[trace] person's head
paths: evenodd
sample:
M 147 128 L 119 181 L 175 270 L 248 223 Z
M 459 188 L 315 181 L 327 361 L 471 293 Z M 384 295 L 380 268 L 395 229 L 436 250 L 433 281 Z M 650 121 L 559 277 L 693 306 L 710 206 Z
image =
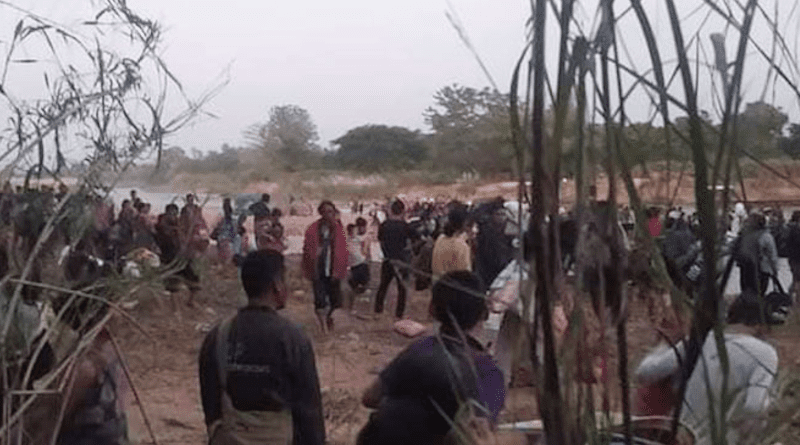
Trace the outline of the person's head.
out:
M 491 222 L 498 226 L 502 226 L 506 223 L 507 215 L 506 210 L 501 201 L 491 206 Z
M 223 201 L 223 211 L 225 215 L 231 215 L 233 212 L 231 200 L 230 198 L 224 198 Z
M 268 193 L 263 193 L 261 196 L 262 203 L 263 202 L 267 204 L 270 202 L 271 198 L 270 194 Z
M 335 222 L 337 212 L 335 206 L 332 201 L 327 200 L 323 200 L 318 207 L 318 212 L 322 218 L 324 220 L 329 223 Z
M 797 210 L 792 212 L 790 222 L 795 223 L 800 223 L 800 210 Z
M 447 223 L 444 229 L 444 235 L 450 237 L 464 229 L 465 224 L 467 217 L 467 212 L 465 208 L 461 206 L 455 206 L 449 211 L 447 219 Z
M 282 217 L 282 211 L 278 208 L 277 207 L 271 210 L 271 217 L 276 220 Z
M 173 203 L 171 203 L 166 205 L 165 209 L 165 213 L 169 215 L 177 215 L 179 211 L 177 205 Z
M 185 198 L 187 206 L 188 205 L 193 205 L 195 200 L 193 194 L 189 193 L 190 194 L 187 194 Z
M 258 250 L 248 254 L 242 262 L 240 275 L 243 287 L 250 303 L 265 303 L 276 309 L 284 308 L 286 302 L 287 294 L 284 282 L 284 260 L 283 255 L 277 252 L 268 250 Z
M 437 320 L 442 323 L 442 327 L 447 330 L 457 330 L 468 331 L 487 318 L 488 312 L 482 289 L 482 285 L 478 276 L 468 271 L 453 271 L 444 275 L 432 288 L 431 315 Z
M 392 214 L 393 215 L 398 216 L 402 215 L 405 211 L 405 205 L 401 200 L 397 199 L 392 202 L 390 206 L 390 210 Z
M 351 223 L 346 226 L 347 235 L 350 237 L 354 236 L 356 233 L 356 225 Z
M 359 235 L 364 235 L 367 231 L 367 220 L 362 217 L 358 217 L 355 224 Z
M 121 204 L 121 208 L 124 210 L 125 209 L 131 208 L 132 204 L 131 200 L 127 199 L 124 199 Z

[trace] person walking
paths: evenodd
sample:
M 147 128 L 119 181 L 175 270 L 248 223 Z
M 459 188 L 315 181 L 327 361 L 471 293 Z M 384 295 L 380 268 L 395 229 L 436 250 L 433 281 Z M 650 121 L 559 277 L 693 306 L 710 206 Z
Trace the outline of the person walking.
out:
M 416 235 L 404 219 L 405 207 L 404 202 L 395 199 L 390 206 L 390 217 L 379 226 L 378 237 L 384 257 L 381 267 L 379 286 L 375 298 L 374 313 L 379 314 L 383 312 L 387 290 L 392 280 L 396 280 L 397 286 L 397 302 L 395 310 L 395 317 L 399 319 L 403 317 L 405 311 L 407 291 L 404 282 L 407 275 L 407 269 L 404 265 L 410 261 L 409 241 Z
M 284 280 L 284 259 L 280 253 L 272 251 L 254 251 L 243 260 L 241 271 L 241 281 L 248 298 L 248 305 L 212 329 L 207 335 L 202 345 L 199 358 L 199 377 L 203 409 L 210 445 L 239 445 L 250 444 L 273 445 L 324 445 L 325 433 L 319 381 L 311 342 L 300 327 L 279 315 L 277 311 L 285 306 L 288 294 Z
M 321 217 L 306 229 L 303 248 L 303 275 L 312 282 L 315 309 L 322 331 L 327 332 L 332 331 L 334 324 L 332 314 L 335 309 L 340 308 L 342 303 L 341 290 L 341 280 L 346 279 L 348 267 L 348 255 L 346 237 L 342 223 L 336 218 L 337 212 L 335 205 L 331 201 L 323 200 L 318 207 L 318 212 Z

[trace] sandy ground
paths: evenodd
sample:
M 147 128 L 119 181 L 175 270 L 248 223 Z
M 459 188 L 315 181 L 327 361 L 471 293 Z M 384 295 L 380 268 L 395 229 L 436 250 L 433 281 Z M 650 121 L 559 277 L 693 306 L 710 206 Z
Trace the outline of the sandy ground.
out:
M 233 268 L 210 266 L 204 275 L 203 288 L 195 307 L 187 307 L 183 301 L 174 302 L 167 296 L 157 292 L 142 296 L 132 314 L 147 333 L 147 337 L 125 320 L 116 320 L 113 330 L 120 341 L 134 377 L 133 382 L 159 443 L 164 444 L 197 444 L 206 441 L 197 374 L 198 349 L 207 330 L 222 318 L 231 314 L 245 301 Z M 334 335 L 326 337 L 319 332 L 314 320 L 309 284 L 300 278 L 298 255 L 289 255 L 287 261 L 291 298 L 283 315 L 301 325 L 313 340 L 322 390 L 328 441 L 337 444 L 353 443 L 356 434 L 366 421 L 369 411 L 359 404 L 361 392 L 370 384 L 379 370 L 412 341 L 391 331 L 394 289 L 390 288 L 388 307 L 384 317 L 374 320 L 365 320 L 342 310 L 335 312 L 336 330 Z M 657 336 L 645 301 L 634 297 L 628 331 L 631 369 L 656 342 Z M 800 320 L 796 315 L 788 325 L 771 330 L 762 335 L 779 350 L 782 375 L 800 375 L 800 351 L 796 349 Z M 537 418 L 534 387 L 512 388 L 507 397 L 506 409 L 501 416 L 501 423 Z M 434 329 L 426 311 L 430 295 L 429 291 L 410 292 L 409 316 Z M 134 404 L 129 412 L 134 443 L 151 443 L 138 406 Z M 372 305 L 368 301 L 356 300 L 355 310 L 360 314 L 369 314 Z M 788 434 L 793 438 L 800 438 L 800 423 L 793 423 Z M 612 398 L 619 393 L 615 379 L 611 381 Z M 609 369 L 614 373 L 616 358 L 612 351 Z M 619 402 L 613 402 L 611 408 L 619 410 Z M 373 280 L 378 269 L 374 263 Z M 178 295 L 185 300 L 186 293 Z
M 146 335 L 121 318 L 114 322 L 114 333 L 119 338 L 133 374 L 133 382 L 142 405 L 130 407 L 130 420 L 134 443 L 151 443 L 150 438 L 139 408 L 144 408 L 159 444 L 198 444 L 206 441 L 197 374 L 197 357 L 200 344 L 208 329 L 221 319 L 233 313 L 245 300 L 233 266 L 219 266 L 210 261 L 203 273 L 203 288 L 194 307 L 185 306 L 186 292 L 180 293 L 176 302 L 159 291 L 140 295 L 139 304 L 130 312 L 146 331 Z M 323 394 L 327 432 L 330 444 L 350 444 L 366 421 L 369 411 L 360 405 L 360 396 L 379 370 L 412 341 L 391 330 L 395 288 L 390 288 L 386 316 L 376 320 L 365 320 L 342 310 L 335 314 L 336 330 L 333 336 L 322 336 L 315 324 L 309 283 L 300 277 L 298 243 L 306 226 L 316 218 L 312 216 L 284 217 L 285 233 L 290 239 L 287 273 L 291 296 L 283 315 L 301 325 L 313 340 Z M 658 338 L 647 300 L 632 298 L 628 329 L 630 364 L 631 371 Z M 780 360 L 780 379 L 800 376 L 800 350 L 796 347 L 800 334 L 800 317 L 796 313 L 786 325 L 759 334 L 778 349 Z M 509 199 L 516 199 L 516 182 L 472 186 L 431 188 L 408 190 L 407 197 L 462 197 L 468 195 L 487 198 L 502 195 Z M 506 409 L 501 416 L 501 422 L 538 418 L 534 387 L 513 388 L 506 397 Z M 433 328 L 426 309 L 430 298 L 429 291 L 411 292 L 407 312 L 411 318 Z M 788 415 L 785 429 L 779 437 L 783 444 L 800 443 L 800 415 L 796 410 L 776 413 Z M 360 315 L 371 312 L 371 301 L 357 300 L 355 308 Z M 800 389 L 795 389 L 779 404 L 782 409 L 800 397 Z M 679 201 L 691 199 L 691 183 L 686 183 L 680 188 Z M 219 213 L 216 206 L 207 206 L 205 216 L 212 225 Z M 617 381 L 613 377 L 610 385 L 612 396 L 619 394 Z M 616 357 L 612 351 L 608 368 L 615 374 Z M 377 286 L 377 264 L 373 264 L 372 287 Z M 352 222 L 353 216 L 343 212 L 344 223 Z M 369 299 L 375 293 L 373 288 L 366 294 Z M 612 409 L 619 409 L 619 403 L 612 403 Z M 614 339 L 609 335 L 609 346 Z

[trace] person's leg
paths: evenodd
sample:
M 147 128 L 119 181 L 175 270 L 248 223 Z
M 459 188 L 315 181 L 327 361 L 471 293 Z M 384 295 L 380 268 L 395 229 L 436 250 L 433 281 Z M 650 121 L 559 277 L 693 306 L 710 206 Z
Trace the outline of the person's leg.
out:
M 757 293 L 759 288 L 758 283 L 758 272 L 757 267 L 752 261 L 744 261 L 739 263 L 740 271 L 740 291 L 744 292 L 748 290 Z
M 762 297 L 766 295 L 766 293 L 769 283 L 770 278 L 770 274 L 763 272 L 759 271 L 758 273 L 759 281 L 759 288 L 760 294 Z
M 324 282 L 322 278 L 315 278 L 312 282 L 312 286 L 314 298 L 314 308 L 322 333 L 325 334 L 327 330 L 326 315 L 328 312 L 328 308 L 329 304 L 327 296 L 327 290 Z
M 374 310 L 375 313 L 382 313 L 387 290 L 393 276 L 392 266 L 390 260 L 386 259 L 382 262 L 380 282 L 376 296 Z
M 404 281 L 402 274 L 395 269 L 395 277 L 397 281 L 397 289 L 398 291 L 396 308 L 395 313 L 396 318 L 402 318 L 404 314 L 406 303 L 406 289 Z
M 327 288 L 329 300 L 329 305 L 326 317 L 326 325 L 329 332 L 332 332 L 334 327 L 334 322 L 332 316 L 334 310 L 342 307 L 342 303 L 341 284 L 340 280 L 332 278 L 327 278 Z

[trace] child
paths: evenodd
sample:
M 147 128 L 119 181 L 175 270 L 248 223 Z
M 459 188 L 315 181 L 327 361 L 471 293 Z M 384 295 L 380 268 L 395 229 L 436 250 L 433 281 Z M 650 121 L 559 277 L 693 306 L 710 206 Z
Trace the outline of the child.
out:
M 348 282 L 354 294 L 358 295 L 364 293 L 370 280 L 370 273 L 368 261 L 369 253 L 367 244 L 364 237 L 367 229 L 367 221 L 363 218 L 359 217 L 355 224 L 348 224 L 347 228 L 348 238 L 347 244 L 349 253 L 350 275 Z M 349 302 L 352 309 L 352 301 Z

